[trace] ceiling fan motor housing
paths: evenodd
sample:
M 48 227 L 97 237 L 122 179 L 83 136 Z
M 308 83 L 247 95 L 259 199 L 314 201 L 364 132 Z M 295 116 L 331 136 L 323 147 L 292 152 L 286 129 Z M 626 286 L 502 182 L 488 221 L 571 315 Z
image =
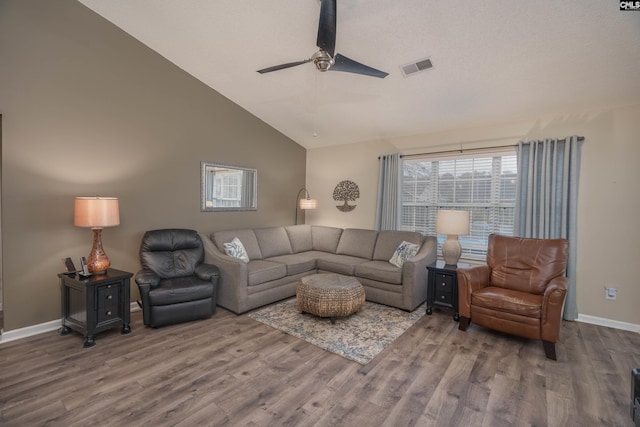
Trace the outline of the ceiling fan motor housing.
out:
M 334 64 L 334 60 L 328 53 L 323 50 L 320 50 L 314 54 L 312 58 L 314 63 L 316 67 L 319 71 L 324 72 L 328 70 Z

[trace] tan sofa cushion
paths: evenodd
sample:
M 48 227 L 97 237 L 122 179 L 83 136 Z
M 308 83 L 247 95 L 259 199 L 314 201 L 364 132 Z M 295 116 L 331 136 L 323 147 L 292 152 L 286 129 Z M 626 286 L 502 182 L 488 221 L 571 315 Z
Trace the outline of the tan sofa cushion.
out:
M 355 266 L 355 276 L 383 282 L 401 285 L 402 283 L 402 269 L 397 267 L 386 261 L 375 260 L 373 261 L 369 261 Z
M 293 254 L 313 250 L 312 230 L 310 225 L 295 225 L 293 226 L 286 226 L 285 229 L 288 234 L 291 245 L 292 250 Z
M 352 256 L 371 260 L 373 255 L 374 248 L 376 241 L 378 232 L 374 230 L 354 229 L 345 229 L 342 234 L 335 254 Z
M 400 244 L 404 241 L 419 245 L 421 245 L 423 238 L 421 234 L 417 232 L 405 231 L 380 231 L 378 234 L 372 260 L 389 261 Z
M 291 254 L 292 250 L 288 235 L 284 227 L 272 227 L 268 228 L 258 228 L 254 230 L 260 249 L 263 259 L 281 255 Z
M 318 269 L 335 273 L 347 275 L 354 275 L 356 265 L 369 261 L 367 259 L 345 255 L 325 254 L 318 257 L 317 264 Z
M 332 253 L 335 254 L 343 229 L 339 228 L 320 226 L 312 226 L 312 242 L 313 250 Z
M 248 286 L 253 286 L 285 277 L 287 273 L 286 265 L 274 262 L 258 260 L 248 262 Z
M 285 264 L 287 269 L 287 275 L 292 276 L 301 273 L 311 271 L 316 269 L 316 257 L 312 256 L 306 253 L 283 255 L 275 257 L 269 258 L 268 261 Z

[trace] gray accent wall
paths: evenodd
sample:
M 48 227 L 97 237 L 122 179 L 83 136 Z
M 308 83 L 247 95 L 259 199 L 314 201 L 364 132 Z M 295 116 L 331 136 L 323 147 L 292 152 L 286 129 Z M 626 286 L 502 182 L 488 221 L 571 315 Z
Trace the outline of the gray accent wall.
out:
M 3 123 L 2 154 L 2 283 L 5 332 L 60 318 L 60 290 L 56 274 L 64 269 L 61 259 L 70 255 L 78 266 L 80 256 L 87 256 L 92 243 L 92 230 L 73 227 L 73 200 L 75 196 L 114 196 L 120 199 L 121 225 L 103 230 L 103 246 L 114 267 L 133 272 L 139 268 L 138 249 L 144 230 L 173 227 L 191 228 L 206 233 L 225 229 L 293 224 L 296 193 L 305 184 L 306 150 L 74 0 L 0 0 L 0 111 Z M 201 160 L 258 169 L 258 211 L 243 212 L 200 212 L 200 164 Z M 132 301 L 138 298 L 137 287 L 132 283 Z

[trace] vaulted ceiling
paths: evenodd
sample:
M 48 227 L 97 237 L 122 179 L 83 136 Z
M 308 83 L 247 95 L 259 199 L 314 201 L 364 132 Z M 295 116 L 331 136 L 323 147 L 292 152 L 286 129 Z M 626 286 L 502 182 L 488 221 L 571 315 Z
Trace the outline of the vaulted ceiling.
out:
M 320 4 L 319 0 L 78 0 L 212 88 L 305 147 L 311 148 L 415 135 L 460 128 L 499 123 L 640 103 L 640 12 L 620 11 L 618 1 L 592 0 L 571 1 L 551 0 L 486 0 L 471 2 L 455 2 L 436 0 L 337 0 L 337 52 L 390 74 L 383 79 L 342 72 L 319 72 L 312 62 L 263 75 L 256 70 L 283 63 L 308 59 L 316 50 Z M 434 68 L 404 77 L 400 67 L 425 58 L 430 58 Z

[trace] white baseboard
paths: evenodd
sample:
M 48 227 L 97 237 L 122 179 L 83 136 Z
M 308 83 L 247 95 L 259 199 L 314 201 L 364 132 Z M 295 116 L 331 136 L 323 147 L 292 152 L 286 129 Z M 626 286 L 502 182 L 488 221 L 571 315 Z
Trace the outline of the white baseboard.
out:
M 61 327 L 61 319 L 51 321 L 39 324 L 18 329 L 2 333 L 0 337 L 0 344 L 35 335 L 47 332 L 53 331 Z
M 640 333 L 640 325 L 608 319 L 589 315 L 578 314 L 577 321 L 581 322 L 586 323 L 618 329 L 630 331 Z
M 0 344 L 28 337 L 39 334 L 56 330 L 61 327 L 61 319 L 55 320 L 35 325 L 6 332 L 0 333 Z M 578 314 L 577 321 L 591 324 L 640 333 L 640 325 L 593 316 L 588 315 Z M 132 312 L 141 310 L 136 302 L 130 302 L 130 311 Z
M 2 331 L 0 335 L 0 344 L 24 338 L 43 333 L 58 330 L 61 326 L 61 319 L 58 319 L 47 322 L 14 330 L 6 332 Z M 140 308 L 136 302 L 130 302 L 130 311 L 132 312 L 140 310 Z

